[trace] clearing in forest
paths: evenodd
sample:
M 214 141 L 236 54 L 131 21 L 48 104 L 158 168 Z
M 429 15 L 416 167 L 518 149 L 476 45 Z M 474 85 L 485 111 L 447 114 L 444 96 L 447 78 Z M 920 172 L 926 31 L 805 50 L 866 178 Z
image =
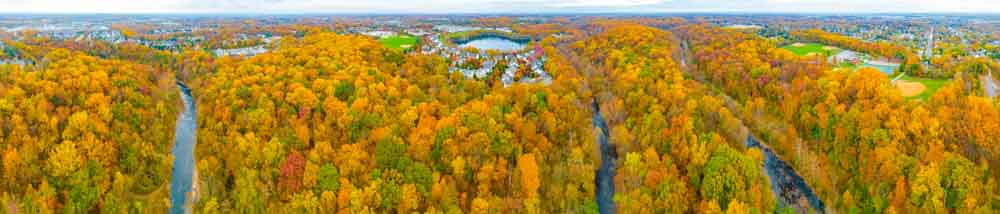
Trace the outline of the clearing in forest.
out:
M 904 97 L 912 99 L 926 100 L 938 90 L 950 81 L 949 79 L 938 79 L 922 78 L 912 77 L 907 75 L 899 79 L 896 83 L 896 87 L 900 89 Z
M 843 50 L 841 48 L 815 43 L 796 43 L 782 47 L 782 48 L 790 51 L 797 55 L 802 56 L 812 56 L 818 54 L 822 54 L 827 56 L 831 56 L 836 54 Z
M 389 36 L 378 40 L 386 47 L 392 49 L 401 50 L 405 50 L 411 48 L 415 46 L 417 42 L 417 37 L 405 35 L 400 36 Z
M 925 91 L 926 89 L 925 85 L 921 83 L 917 82 L 913 82 L 902 80 L 900 80 L 896 82 L 896 84 L 897 88 L 901 91 L 903 96 L 906 97 L 911 97 L 919 95 Z

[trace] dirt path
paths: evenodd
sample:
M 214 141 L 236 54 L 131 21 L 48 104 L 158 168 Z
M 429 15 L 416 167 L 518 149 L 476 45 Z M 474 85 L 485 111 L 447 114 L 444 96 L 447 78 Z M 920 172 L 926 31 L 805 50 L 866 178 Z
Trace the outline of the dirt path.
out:
M 7 213 L 11 214 L 15 214 L 19 213 L 18 210 L 17 204 L 14 202 L 17 200 L 13 199 L 8 202 L 7 209 L 8 212 Z
M 901 80 L 895 83 L 897 88 L 900 90 L 903 97 L 911 97 L 916 96 L 922 94 L 926 90 L 926 86 L 919 82 L 912 82 Z

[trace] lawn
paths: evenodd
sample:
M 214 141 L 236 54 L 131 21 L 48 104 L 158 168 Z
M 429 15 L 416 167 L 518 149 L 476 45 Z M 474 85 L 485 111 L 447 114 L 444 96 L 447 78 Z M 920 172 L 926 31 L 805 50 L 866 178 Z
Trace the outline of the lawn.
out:
M 450 32 L 447 34 L 447 38 L 449 39 L 458 38 L 468 37 L 471 33 L 473 31 L 461 31 L 459 32 Z
M 951 79 L 938 79 L 922 78 L 907 76 L 903 76 L 900 80 L 911 82 L 915 82 L 923 84 L 925 86 L 925 90 L 921 93 L 915 96 L 909 97 L 907 98 L 911 99 L 917 99 L 926 101 L 927 99 L 943 86 L 948 83 Z
M 398 50 L 406 50 L 414 47 L 418 41 L 417 37 L 409 36 L 392 36 L 380 39 L 379 40 L 382 44 L 388 48 Z
M 790 51 L 797 55 L 804 56 L 811 54 L 823 54 L 829 56 L 831 56 L 838 53 L 843 50 L 839 48 L 816 43 L 794 43 L 796 44 L 787 45 L 782 48 Z
M 858 65 L 847 62 L 842 62 L 837 65 L 836 69 L 841 69 L 849 71 L 856 71 L 854 70 L 858 69 Z

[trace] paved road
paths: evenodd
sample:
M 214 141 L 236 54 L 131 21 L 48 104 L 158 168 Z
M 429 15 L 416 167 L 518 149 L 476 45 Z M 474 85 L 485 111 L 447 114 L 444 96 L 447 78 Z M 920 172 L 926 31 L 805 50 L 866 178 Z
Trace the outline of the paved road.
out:
M 997 96 L 998 90 L 1000 90 L 1000 88 L 997 84 L 992 77 L 992 72 L 989 72 L 988 74 L 981 76 L 981 78 L 983 82 L 985 92 L 987 96 L 992 98 Z
M 931 26 L 927 35 L 928 39 L 925 52 L 926 57 L 928 60 L 933 57 L 934 34 L 934 28 L 932 27 Z

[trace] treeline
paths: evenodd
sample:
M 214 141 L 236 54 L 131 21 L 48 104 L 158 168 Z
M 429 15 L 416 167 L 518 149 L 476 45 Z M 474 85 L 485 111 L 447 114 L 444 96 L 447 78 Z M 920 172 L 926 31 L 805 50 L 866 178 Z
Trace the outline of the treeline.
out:
M 54 49 L 42 58 L 39 66 L 0 65 L 0 147 L 3 167 L 0 198 L 8 212 L 48 213 L 62 210 L 69 213 L 100 212 L 110 213 L 129 212 L 146 212 L 166 209 L 166 204 L 160 202 L 168 196 L 166 184 L 170 177 L 170 150 L 178 102 L 173 76 L 167 72 L 158 71 L 148 66 L 120 60 L 107 60 L 64 49 Z
M 208 19 L 200 21 L 194 21 L 197 25 L 208 27 L 187 31 L 162 32 L 157 30 L 173 29 L 177 26 L 166 26 L 159 24 L 113 24 L 111 28 L 121 33 L 125 38 L 134 40 L 139 39 L 147 41 L 164 41 L 175 42 L 179 49 L 204 49 L 213 50 L 217 48 L 227 49 L 248 47 L 260 45 L 264 45 L 265 41 L 258 35 L 292 37 L 316 27 L 334 28 L 331 24 L 324 24 L 309 22 L 314 20 L 303 19 L 294 23 L 280 24 L 261 20 L 249 19 L 241 20 Z
M 898 71 L 901 73 L 905 73 L 916 76 L 926 76 L 927 71 L 921 63 L 920 57 L 904 46 L 881 41 L 875 42 L 871 42 L 842 35 L 828 32 L 818 29 L 808 29 L 810 30 L 794 31 L 789 33 L 793 40 L 802 41 L 816 42 L 834 46 L 869 54 L 878 57 L 883 57 L 892 61 L 900 64 Z
M 259 213 L 273 211 L 309 213 L 471 212 L 476 213 L 596 213 L 594 177 L 600 160 L 589 104 L 597 99 L 618 153 L 615 202 L 622 213 L 755 212 L 784 212 L 771 191 L 760 150 L 741 148 L 746 136 L 743 123 L 793 165 L 831 210 L 868 213 L 894 212 L 991 213 L 1000 210 L 996 184 L 1000 134 L 1000 103 L 984 97 L 979 76 L 997 69 L 994 63 L 971 60 L 947 70 L 957 78 L 925 102 L 905 100 L 884 74 L 866 68 L 855 72 L 834 71 L 824 59 L 798 57 L 751 33 L 683 23 L 675 19 L 637 23 L 676 27 L 672 33 L 622 20 L 598 20 L 583 27 L 600 31 L 577 42 L 558 44 L 553 37 L 539 42 L 546 55 L 545 70 L 554 78 L 551 84 L 514 84 L 508 87 L 450 72 L 447 60 L 437 56 L 392 51 L 370 38 L 311 30 L 300 38 L 287 38 L 273 51 L 253 57 L 214 57 L 204 51 L 161 52 L 133 44 L 69 43 L 38 38 L 6 43 L 17 57 L 32 58 L 34 66 L 0 65 L 0 208 L 22 212 L 155 212 L 166 210 L 173 130 L 181 102 L 173 82 L 177 77 L 190 84 L 199 110 L 196 155 L 199 188 L 194 213 Z M 871 47 L 814 31 L 800 36 L 851 49 L 893 52 L 891 47 Z M 689 59 L 684 71 L 674 57 L 683 55 Z M 542 33 L 555 26 L 537 26 Z M 684 41 L 691 50 L 679 49 Z
M 416 54 L 401 56 L 367 37 L 317 33 L 291 41 L 272 53 L 257 56 L 244 61 L 217 64 L 217 72 L 205 75 L 206 80 L 194 86 L 199 105 L 199 141 L 196 154 L 198 171 L 203 183 L 197 212 L 263 212 L 267 210 L 284 210 L 292 212 L 393 212 L 406 213 L 415 211 L 511 213 L 526 212 L 585 212 L 596 209 L 593 199 L 593 175 L 596 168 L 595 145 L 588 112 L 583 110 L 573 86 L 572 71 L 553 63 L 546 65 L 556 79 L 551 86 L 516 84 L 508 88 L 487 86 L 486 82 L 467 79 L 459 73 L 449 73 L 446 61 L 440 57 Z M 557 52 L 547 45 L 548 53 Z
M 127 61 L 139 64 L 144 64 L 162 70 L 166 70 L 168 66 L 173 64 L 173 55 L 169 52 L 161 51 L 138 44 L 134 42 L 126 42 L 114 44 L 105 41 L 95 40 L 83 40 L 79 41 L 69 40 L 53 40 L 47 37 L 42 36 L 38 36 L 33 32 L 27 32 L 18 40 L 7 39 L 2 41 L 7 46 L 5 49 L 6 54 L 0 55 L 0 59 L 14 59 L 21 60 L 30 65 L 35 65 L 46 61 L 45 57 L 50 53 L 59 49 L 64 49 L 75 52 L 81 52 L 87 55 L 104 59 L 110 59 Z
M 891 86 L 886 76 L 872 69 L 862 69 L 857 72 L 832 72 L 824 62 L 785 56 L 788 52 L 778 51 L 769 41 L 739 32 L 702 26 L 689 26 L 678 30 L 691 42 L 697 66 L 694 73 L 706 76 L 708 81 L 743 103 L 745 111 L 741 113 L 744 120 L 764 124 L 757 130 L 770 139 L 774 148 L 792 163 L 826 202 L 837 210 L 858 211 L 866 213 L 895 212 L 996 212 L 997 208 L 996 157 L 1000 149 L 1000 135 L 993 131 L 1000 127 L 1000 115 L 996 102 L 982 96 L 980 84 L 976 75 L 961 73 L 992 69 L 983 66 L 958 71 L 957 79 L 932 96 L 928 102 L 905 100 L 895 87 Z
M 956 74 L 971 75 L 981 75 L 990 74 L 990 71 L 1000 71 L 1000 64 L 990 58 L 968 56 L 951 58 L 947 56 L 939 56 L 932 59 L 932 64 L 938 68 L 933 71 L 921 75 L 926 77 L 943 78 L 951 78 L 956 76 Z
M 535 39 L 535 37 L 528 35 L 523 35 L 519 33 L 509 32 L 497 30 L 488 30 L 480 30 L 460 32 L 451 33 L 447 33 L 443 34 L 445 38 L 449 39 L 449 42 L 458 44 L 461 43 L 465 43 L 479 38 L 488 37 L 499 37 L 507 39 L 518 42 L 525 43 L 529 42 Z

